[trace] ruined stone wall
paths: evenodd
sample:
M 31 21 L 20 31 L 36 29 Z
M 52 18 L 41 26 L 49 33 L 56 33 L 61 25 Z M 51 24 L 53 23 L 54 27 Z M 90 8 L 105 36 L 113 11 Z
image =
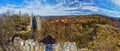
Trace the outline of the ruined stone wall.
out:
M 15 47 L 17 50 L 18 51 L 78 51 L 78 49 L 75 42 L 65 42 L 62 44 L 58 43 L 54 44 L 46 44 L 40 43 L 36 41 L 35 41 L 32 39 L 22 40 L 21 38 L 17 37 L 15 37 L 14 42 L 15 43 L 13 43 Z M 16 51 L 12 49 L 11 49 L 11 51 Z M 9 49 L 9 51 L 10 51 L 10 50 Z
M 37 27 L 37 31 L 41 31 L 41 17 L 37 16 L 36 17 Z
M 41 31 L 41 18 L 39 16 L 35 16 L 36 21 L 37 25 L 35 26 L 37 26 L 36 30 L 39 31 Z M 34 25 L 33 18 L 35 17 L 31 16 L 30 19 L 30 23 L 27 27 L 28 32 L 29 31 L 33 30 L 33 23 Z

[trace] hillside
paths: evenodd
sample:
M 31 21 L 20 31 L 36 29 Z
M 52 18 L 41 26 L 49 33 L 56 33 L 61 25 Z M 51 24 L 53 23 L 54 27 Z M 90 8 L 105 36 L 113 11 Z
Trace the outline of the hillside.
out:
M 16 34 L 16 36 L 20 36 L 23 38 L 21 39 L 26 39 L 31 38 L 38 41 L 39 42 L 45 37 L 49 35 L 56 40 L 56 43 L 73 42 L 75 42 L 76 43 L 78 48 L 80 49 L 83 48 L 95 51 L 97 50 L 104 51 L 102 50 L 108 51 L 106 50 L 111 51 L 116 51 L 120 49 L 120 34 L 119 21 L 116 20 L 108 17 L 107 16 L 99 15 L 90 15 L 74 16 L 67 16 L 51 17 L 42 17 L 41 22 L 42 20 L 42 26 L 41 31 L 38 31 L 32 32 L 32 29 L 30 32 L 29 29 L 33 26 L 30 26 L 30 16 L 26 15 L 21 16 L 17 15 L 14 15 L 10 17 L 4 17 L 6 16 L 1 17 L 2 19 L 0 20 L 1 25 L 0 30 L 1 28 L 0 32 L 1 34 L 0 39 L 0 43 L 2 47 L 7 46 L 6 44 L 10 44 L 11 43 L 9 42 L 14 40 L 12 39 Z
M 92 49 L 94 51 L 98 50 L 103 51 L 119 51 L 120 49 L 120 29 L 118 28 L 116 28 L 110 25 L 103 25 L 97 24 L 96 27 L 96 32 L 94 36 L 92 38 L 93 40 L 89 42 L 87 47 L 90 49 Z
M 80 48 L 87 47 L 88 43 L 92 41 L 93 41 L 93 37 L 97 34 L 101 34 L 103 32 L 95 33 L 99 31 L 103 31 L 102 29 L 96 30 L 97 28 L 96 29 L 97 24 L 104 25 L 102 26 L 107 25 L 108 29 L 109 27 L 108 32 L 109 32 L 108 35 L 108 37 L 112 30 L 113 31 L 114 31 L 113 29 L 109 28 L 111 26 L 115 28 L 117 28 L 117 23 L 118 22 L 113 19 L 105 16 L 99 15 L 88 15 L 86 16 L 70 16 L 56 17 L 58 18 L 54 17 L 50 18 L 50 16 L 48 20 L 48 18 L 43 20 L 43 24 L 41 25 L 43 25 L 43 29 L 42 31 L 43 37 L 49 34 L 50 35 L 52 35 L 57 41 L 58 42 L 66 41 L 77 42 L 78 47 Z M 116 29 L 118 32 L 119 32 L 118 29 Z M 116 33 L 116 34 L 120 34 L 118 33 Z M 103 28 L 105 27 L 100 27 Z M 112 33 L 114 34 L 114 33 L 116 32 Z M 100 37 L 102 37 L 101 35 Z

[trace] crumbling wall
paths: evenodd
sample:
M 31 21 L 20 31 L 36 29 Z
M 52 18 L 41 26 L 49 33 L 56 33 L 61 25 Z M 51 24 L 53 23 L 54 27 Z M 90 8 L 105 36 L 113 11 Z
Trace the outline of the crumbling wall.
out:
M 19 37 L 15 37 L 13 44 L 14 44 L 15 48 L 13 48 L 11 49 L 10 47 L 9 51 L 16 51 L 12 49 L 17 49 L 17 51 L 78 51 L 77 47 L 75 42 L 65 42 L 62 44 L 60 43 L 50 44 L 38 43 L 40 42 L 33 40 L 35 39 L 30 39 L 24 40 Z
M 37 16 L 34 18 L 36 18 L 37 26 L 37 31 L 41 31 L 41 17 Z

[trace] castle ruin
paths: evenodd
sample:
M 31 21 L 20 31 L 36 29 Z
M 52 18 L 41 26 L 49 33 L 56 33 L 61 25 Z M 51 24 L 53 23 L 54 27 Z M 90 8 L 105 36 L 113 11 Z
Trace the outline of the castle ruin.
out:
M 30 19 L 30 23 L 31 29 L 33 32 L 37 31 L 41 31 L 41 17 L 39 16 L 31 16 Z

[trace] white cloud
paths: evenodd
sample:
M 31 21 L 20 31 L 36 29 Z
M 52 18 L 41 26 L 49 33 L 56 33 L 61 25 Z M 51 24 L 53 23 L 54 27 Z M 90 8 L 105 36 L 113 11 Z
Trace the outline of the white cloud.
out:
M 82 9 L 87 10 L 89 10 L 95 12 L 99 11 L 99 8 L 94 6 L 83 6 Z
M 119 6 L 120 6 L 120 0 L 112 0 L 113 3 Z

